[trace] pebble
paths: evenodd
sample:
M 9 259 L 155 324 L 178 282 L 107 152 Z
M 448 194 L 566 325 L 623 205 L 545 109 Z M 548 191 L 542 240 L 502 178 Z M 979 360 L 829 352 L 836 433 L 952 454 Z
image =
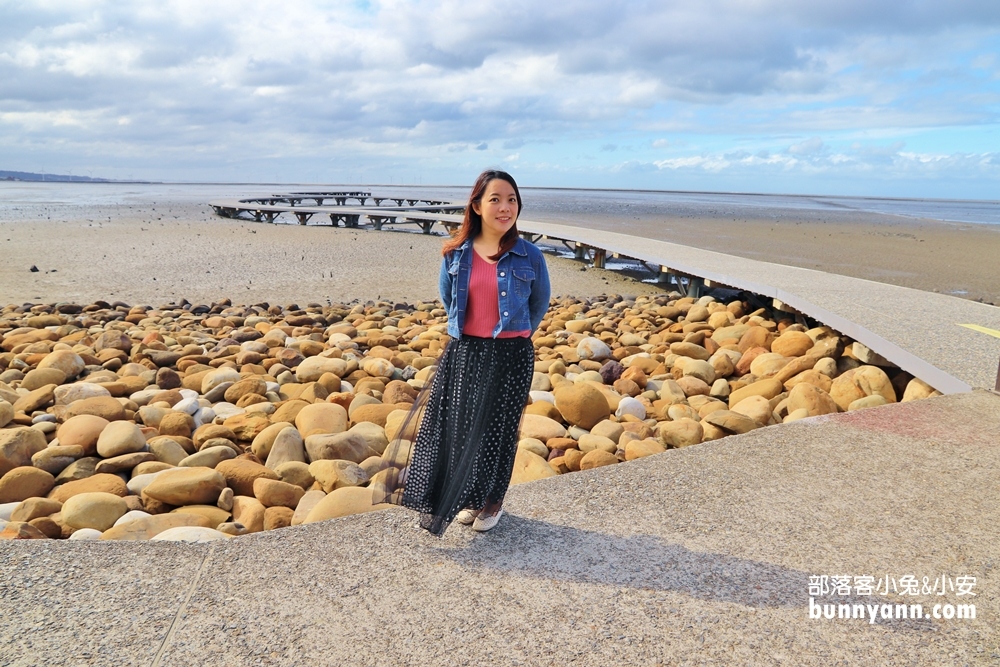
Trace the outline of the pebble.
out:
M 150 538 L 153 541 L 175 541 L 191 543 L 202 543 L 209 542 L 220 539 L 228 539 L 233 536 L 211 528 L 196 526 L 177 526 L 179 527 L 170 528 Z
M 7 521 L 24 499 L 26 516 L 46 520 L 72 499 L 70 514 L 95 492 L 119 515 L 121 539 L 217 539 L 373 510 L 368 486 L 388 466 L 403 467 L 407 461 L 382 458 L 391 439 L 399 435 L 410 405 L 429 379 L 448 340 L 443 309 L 437 303 L 234 306 L 226 301 L 202 306 L 169 304 L 158 307 L 95 303 L 67 315 L 43 304 L 0 308 L 0 489 L 13 500 L 0 506 L 0 520 Z M 675 294 L 632 299 L 613 296 L 553 301 L 534 339 L 536 358 L 529 404 L 522 419 L 512 484 L 631 460 L 805 417 L 936 396 L 937 391 L 828 327 L 805 328 L 789 315 L 705 296 L 696 300 Z M 24 467 L 44 483 L 24 498 Z M 11 534 L 38 537 L 42 532 L 16 520 Z M 71 539 L 95 539 L 88 526 L 73 531 Z M 174 507 L 205 515 L 178 519 Z M 52 499 L 41 498 L 50 482 Z
M 132 521 L 151 516 L 149 513 L 141 510 L 132 510 L 127 512 L 114 522 L 114 526 L 119 526 Z
M 124 421 L 118 421 L 107 424 L 101 432 L 96 443 L 97 454 L 106 459 L 145 450 L 146 441 L 142 431 L 135 423 Z
M 123 498 L 111 493 L 101 492 L 88 492 L 75 495 L 67 500 L 62 506 L 60 511 L 63 523 L 75 529 L 90 528 L 101 531 L 111 528 L 128 510 L 126 502 Z
M 99 530 L 91 528 L 83 528 L 74 531 L 69 537 L 70 540 L 99 540 L 103 533 Z

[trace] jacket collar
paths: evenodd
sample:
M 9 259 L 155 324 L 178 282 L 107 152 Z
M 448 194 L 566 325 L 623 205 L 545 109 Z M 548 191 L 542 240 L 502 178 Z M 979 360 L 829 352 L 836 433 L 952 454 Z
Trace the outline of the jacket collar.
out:
M 522 256 L 527 256 L 528 252 L 526 246 L 527 241 L 520 237 L 518 237 L 514 245 L 509 252 Z M 468 237 L 458 249 L 464 251 L 470 249 L 472 246 L 472 239 Z

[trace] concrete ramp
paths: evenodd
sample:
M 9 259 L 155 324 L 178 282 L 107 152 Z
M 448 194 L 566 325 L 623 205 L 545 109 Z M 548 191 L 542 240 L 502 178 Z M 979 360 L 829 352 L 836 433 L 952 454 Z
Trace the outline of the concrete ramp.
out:
M 994 664 L 1000 657 L 1000 539 L 1000 395 L 979 391 L 794 422 L 613 466 L 512 487 L 506 503 L 508 514 L 492 532 L 480 535 L 455 523 L 440 541 L 415 527 L 417 515 L 400 508 L 203 545 L 41 541 L 0 543 L 0 665 L 480 665 L 833 664 Z M 851 595 L 812 593 L 814 603 L 885 606 L 921 604 L 929 619 L 810 618 L 810 586 L 840 575 L 850 577 Z M 975 605 L 976 619 L 933 618 L 934 605 Z M 853 585 L 865 576 L 892 582 L 896 590 L 857 595 Z M 899 595 L 907 576 L 928 587 L 916 595 Z M 953 589 L 958 577 L 975 577 L 969 596 Z M 940 595 L 930 589 L 942 577 L 946 588 Z

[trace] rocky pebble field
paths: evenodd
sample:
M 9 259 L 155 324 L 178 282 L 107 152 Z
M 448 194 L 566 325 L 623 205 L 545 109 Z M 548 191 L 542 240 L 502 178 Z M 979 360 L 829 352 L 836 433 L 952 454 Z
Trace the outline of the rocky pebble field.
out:
M 8 306 L 0 310 L 0 538 L 208 541 L 385 508 L 371 504 L 374 484 L 407 464 L 409 433 L 398 432 L 420 389 L 428 383 L 448 339 L 445 312 L 438 303 L 234 306 L 227 300 L 209 305 L 178 303 L 156 307 L 109 303 Z M 677 295 L 555 299 L 534 340 L 536 356 L 530 403 L 525 407 L 512 484 L 605 466 L 800 419 L 938 395 L 934 389 L 826 326 L 809 327 L 801 316 L 750 306 L 751 300 L 688 299 Z

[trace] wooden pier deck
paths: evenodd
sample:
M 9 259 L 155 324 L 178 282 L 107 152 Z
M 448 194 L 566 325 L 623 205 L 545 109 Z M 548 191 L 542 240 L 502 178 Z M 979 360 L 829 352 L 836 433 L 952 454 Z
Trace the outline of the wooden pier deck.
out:
M 448 228 L 456 228 L 461 222 L 465 206 L 442 201 L 400 197 L 375 196 L 368 192 L 310 192 L 282 194 L 265 197 L 216 200 L 209 203 L 217 215 L 228 218 L 249 219 L 258 222 L 275 223 L 283 213 L 293 216 L 300 225 L 308 224 L 314 215 L 327 216 L 332 226 L 361 227 L 363 217 L 375 230 L 380 230 L 386 225 L 415 224 L 426 234 L 430 234 L 434 224 L 439 223 Z M 313 205 L 302 205 L 307 201 L 313 201 Z M 382 205 L 389 201 L 396 205 Z M 366 204 L 371 199 L 372 205 Z

